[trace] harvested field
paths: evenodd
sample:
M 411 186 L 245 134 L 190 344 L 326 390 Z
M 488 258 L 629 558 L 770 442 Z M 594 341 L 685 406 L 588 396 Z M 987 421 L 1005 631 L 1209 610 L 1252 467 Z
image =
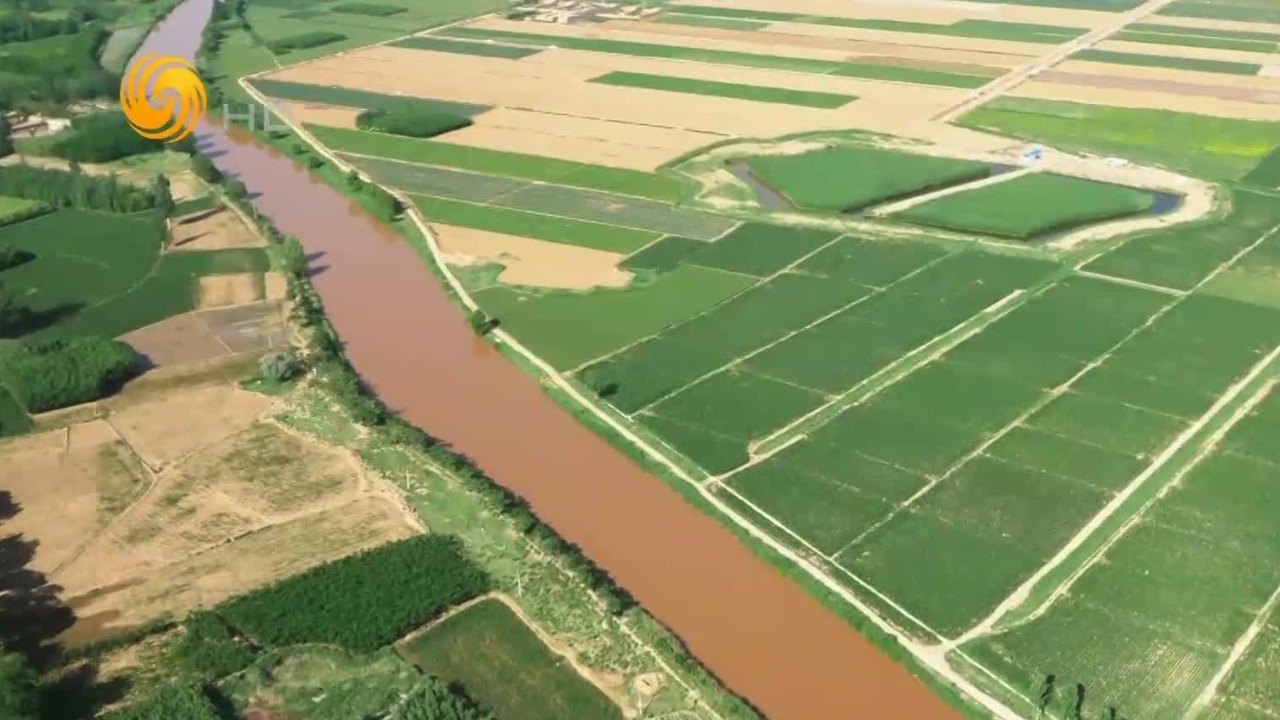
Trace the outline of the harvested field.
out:
M 1146 78 L 1134 78 L 1112 74 L 1075 72 L 1061 70 L 1045 71 L 1037 76 L 1037 81 L 1095 88 L 1149 92 L 1153 91 L 1178 96 L 1194 96 L 1209 97 L 1238 102 L 1267 102 L 1271 91 L 1260 91 L 1241 88 L 1226 87 L 1216 84 L 1206 84 L 1179 82 Z
M 858 98 L 853 96 L 797 90 L 786 88 L 747 85 L 706 80 L 694 80 L 642 73 L 613 72 L 590 79 L 591 82 L 623 87 L 730 98 L 760 102 L 830 109 L 842 107 Z
M 528 238 L 598 250 L 625 254 L 636 250 L 659 238 L 662 234 L 591 222 L 574 220 L 544 214 L 426 196 L 413 196 L 414 204 L 428 222 L 466 227 L 477 230 L 523 236 Z
M 279 110 L 290 120 L 296 123 L 312 124 L 351 129 L 356 128 L 356 119 L 364 110 L 344 107 L 303 102 L 278 102 L 273 106 Z
M 229 351 L 196 313 L 183 313 L 119 337 L 141 355 L 148 366 L 155 367 L 210 360 L 228 355 Z
M 490 263 L 502 264 L 505 268 L 496 278 L 504 284 L 549 288 L 579 290 L 601 287 L 623 287 L 631 281 L 631 274 L 617 268 L 624 256 L 613 253 L 456 226 L 433 224 L 433 229 L 446 262 L 461 266 Z
M 249 304 L 263 299 L 262 277 L 256 274 L 232 274 L 228 275 L 212 275 L 199 278 L 197 308 L 205 309 Z

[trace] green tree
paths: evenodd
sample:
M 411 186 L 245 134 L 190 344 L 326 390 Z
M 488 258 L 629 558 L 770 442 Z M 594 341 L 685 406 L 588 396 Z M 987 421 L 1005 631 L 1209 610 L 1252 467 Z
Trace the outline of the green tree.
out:
M 207 156 L 200 154 L 195 154 L 192 159 L 192 170 L 198 177 L 207 182 L 212 183 L 216 183 L 221 181 L 222 175 Z
M 226 185 L 227 194 L 232 198 L 238 200 L 245 200 L 248 196 L 247 188 L 243 182 L 239 180 L 231 180 Z
M 0 720 L 37 720 L 37 676 L 21 655 L 14 653 L 4 653 L 0 650 Z
M 6 337 L 11 329 L 19 323 L 23 314 L 23 308 L 17 303 L 16 299 L 4 284 L 0 281 L 0 337 Z
M 158 174 L 153 181 L 151 190 L 156 203 L 156 207 L 161 210 L 166 217 L 172 213 L 174 206 L 174 201 L 172 196 L 170 182 L 164 174 Z
M 14 146 L 12 141 L 9 136 L 12 127 L 4 113 L 4 109 L 0 107 L 0 157 L 4 157 L 14 152 Z

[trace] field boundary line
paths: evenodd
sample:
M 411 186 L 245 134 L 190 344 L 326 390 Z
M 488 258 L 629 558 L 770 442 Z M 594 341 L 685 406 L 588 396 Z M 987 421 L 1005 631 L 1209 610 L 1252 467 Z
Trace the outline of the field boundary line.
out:
M 901 282 L 908 279 L 954 255 L 954 253 L 947 253 L 911 271 L 883 287 L 875 288 L 870 292 L 822 316 L 799 328 L 790 331 L 778 339 L 756 348 L 672 390 L 633 412 L 629 416 L 643 412 L 664 401 L 700 383 L 714 375 L 730 369 L 771 348 L 778 345 L 819 324 L 884 293 Z M 795 385 L 827 397 L 831 397 L 817 388 Z M 753 373 L 783 382 L 764 373 Z
M 781 451 L 783 447 L 825 425 L 840 414 L 895 385 L 900 381 L 948 352 L 1057 284 L 1060 279 L 1055 273 L 1043 285 L 1032 290 L 1018 289 L 917 346 L 820 406 L 753 443 L 754 448 L 760 451 L 748 465 L 765 460 Z M 846 402 L 853 395 L 853 401 L 838 408 L 830 418 L 819 421 L 818 416 Z M 783 441 L 783 446 L 759 450 L 768 444 Z M 801 432 L 796 429 L 811 421 L 817 423 Z
M 1216 697 L 1220 687 L 1250 648 L 1257 636 L 1261 633 L 1280 601 L 1280 586 L 1277 586 L 1249 626 L 1233 645 L 1229 654 L 1205 688 L 1195 700 L 1185 716 L 1185 720 L 1193 720 L 1199 716 Z
M 877 610 L 790 547 L 774 538 L 725 503 L 650 443 L 586 397 L 561 374 L 504 330 L 498 327 L 491 334 L 494 339 L 521 356 L 541 373 L 546 381 L 566 394 L 571 400 L 680 481 L 686 483 L 714 509 L 721 519 L 731 522 L 754 539 L 794 565 L 846 602 L 880 631 L 895 641 L 910 654 L 919 668 L 948 684 L 969 701 L 979 705 L 997 720 L 1025 720 L 1020 714 L 972 683 L 968 678 L 951 667 L 937 647 L 924 646 L 880 614 Z M 440 258 L 440 249 L 425 219 L 411 205 L 405 211 L 422 234 L 430 254 L 431 264 L 445 279 L 456 298 L 470 311 L 479 307 Z M 318 152 L 348 171 L 356 169 L 342 161 L 293 121 L 286 118 L 285 122 Z M 255 98 L 261 100 L 263 96 L 251 87 L 244 88 Z M 403 202 L 404 196 L 384 187 Z M 248 84 L 242 77 L 238 82 L 244 87 Z
M 1187 295 L 1191 291 L 1180 290 L 1137 280 L 1109 275 L 1081 269 L 1075 270 L 1079 275 L 1103 281 L 1145 289 L 1179 297 Z
M 1026 624 L 1044 615 L 1085 574 L 1144 517 L 1151 507 L 1161 500 L 1210 454 L 1225 435 L 1271 392 L 1276 380 L 1271 380 L 1253 394 L 1209 436 L 1201 441 L 1199 451 L 1179 467 L 1173 476 L 1139 507 L 1070 573 L 1034 610 L 1001 630 L 1006 630 Z M 1256 364 L 1247 375 L 1235 383 L 1201 418 L 1174 441 L 1151 466 L 1120 493 L 1053 558 L 1067 557 L 1115 514 L 1128 498 L 1132 496 L 1197 434 L 1207 425 L 1250 384 L 1271 367 L 1280 356 L 1280 345 Z M 1003 616 L 1025 602 L 1025 597 L 1018 598 L 1018 603 L 1005 607 L 1026 586 L 1028 595 L 1034 579 L 1044 576 L 1058 565 L 1050 561 L 981 623 L 954 641 L 957 645 L 988 633 Z M 997 614 L 1003 608 L 1005 612 Z
M 931 192 L 927 192 L 874 208 L 866 213 L 870 217 L 881 218 L 943 197 L 1010 181 L 1032 173 L 1041 171 L 1039 167 L 1031 166 L 1000 173 L 973 181 L 945 187 Z
M 1270 360 L 1264 358 L 1241 380 L 1229 387 L 1200 418 L 1170 442 L 1161 453 L 1147 467 L 1092 518 L 1052 557 L 1008 596 L 986 617 L 955 640 L 953 644 L 960 644 L 989 633 L 1001 618 L 1026 602 L 1035 586 L 1060 565 L 1114 514 L 1127 498 L 1131 496 L 1184 445 L 1243 388 L 1243 384 L 1263 369 Z M 1268 239 L 1280 229 L 1279 224 L 1220 265 L 1188 292 L 1152 315 L 1146 322 L 1118 344 L 1122 344 L 1182 303 L 1196 291 Z M 1049 604 L 1074 583 L 1078 576 L 1074 573 L 1051 593 L 1050 599 L 1035 610 L 1035 614 L 1042 614 Z M 1280 351 L 1279 346 L 1268 358 L 1274 358 Z M 1083 564 L 1091 565 L 1095 556 L 1091 556 Z
M 805 254 L 768 276 L 756 276 L 741 272 L 710 267 L 693 263 L 688 263 L 704 269 L 730 273 L 747 277 L 758 277 L 759 281 L 706 310 L 673 324 L 667 326 L 656 332 L 602 355 L 584 362 L 566 371 L 566 373 L 571 375 L 584 368 L 609 359 L 645 342 L 654 339 L 667 332 L 683 326 L 714 311 L 749 292 L 765 285 L 790 271 L 807 259 L 833 245 L 845 237 L 847 233 L 841 232 L 829 241 Z M 708 241 L 708 245 L 712 245 L 717 241 Z M 635 412 L 639 412 L 649 406 L 645 406 Z

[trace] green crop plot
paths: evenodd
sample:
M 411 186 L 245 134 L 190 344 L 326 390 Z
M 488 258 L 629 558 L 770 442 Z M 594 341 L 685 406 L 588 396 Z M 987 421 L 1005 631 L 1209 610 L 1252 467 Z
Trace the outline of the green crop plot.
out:
M 659 434 L 664 442 L 700 466 L 710 474 L 720 474 L 744 464 L 748 459 L 745 444 L 739 440 L 718 435 L 697 427 L 662 417 L 641 414 L 636 416 L 644 426 Z
M 1233 180 L 1245 175 L 1280 144 L 1280 123 L 1235 119 L 1151 109 L 1128 109 L 1078 103 L 1012 98 L 999 98 L 963 116 L 959 123 L 965 126 L 1051 144 L 1062 149 L 1123 156 L 1135 162 L 1163 166 L 1213 180 Z
M 250 83 L 258 90 L 269 97 L 283 100 L 311 102 L 367 109 L 381 109 L 409 103 L 428 111 L 460 115 L 470 117 L 491 109 L 486 106 L 439 100 L 388 95 L 348 88 L 312 85 L 286 81 L 265 79 L 254 79 Z
M 1082 225 L 1142 213 L 1155 201 L 1152 195 L 1132 188 L 1048 173 L 1034 173 L 967 191 L 962 191 L 920 204 L 894 214 L 893 217 L 936 227 L 1022 239 L 1031 239 L 1056 230 L 1063 230 Z
M 1240 180 L 1244 183 L 1270 189 L 1280 188 L 1280 147 L 1267 155 L 1248 173 Z
M 755 176 L 800 208 L 819 211 L 844 212 L 861 209 L 874 204 L 986 177 L 992 172 L 986 163 L 931 156 L 881 149 L 838 146 L 799 155 L 754 157 L 747 163 Z
M 533 155 L 454 145 L 439 141 L 421 140 L 373 132 L 308 125 L 308 130 L 323 144 L 336 151 L 372 156 L 534 181 L 598 190 L 668 202 L 676 202 L 685 194 L 686 182 L 677 177 L 575 162 Z
M 646 413 L 694 426 L 715 434 L 739 440 L 745 449 L 748 441 L 758 438 L 817 407 L 825 401 L 823 396 L 811 390 L 745 372 L 729 370 L 711 376 L 652 406 Z
M 0 226 L 8 225 L 33 218 L 52 211 L 52 207 L 40 201 L 21 198 L 16 198 L 0 196 Z
M 553 652 L 502 601 L 487 599 L 449 617 L 433 628 L 399 646 L 401 654 L 420 669 L 448 683 L 460 683 L 469 697 L 503 717 L 517 717 L 532 720 L 560 720 L 571 717 L 598 720 L 622 720 L 622 712 L 598 689 L 575 672 L 572 665 Z
M 686 258 L 704 248 L 705 242 L 689 238 L 674 236 L 667 236 L 626 257 L 621 266 L 626 270 L 646 270 L 656 272 L 663 272 L 674 269 Z
M 910 83 L 966 88 L 979 87 L 987 82 L 989 78 L 964 74 L 862 63 L 792 57 L 594 38 L 580 38 L 465 27 L 451 27 L 440 31 L 440 35 L 464 39 L 489 39 L 539 47 L 554 46 L 562 48 L 615 54 L 672 59 L 723 65 L 824 74 L 832 74 Z
M 725 17 L 716 17 L 708 16 L 665 13 L 654 19 L 659 23 L 732 30 L 751 31 L 766 27 L 769 23 L 763 21 Z
M 33 425 L 30 418 L 22 406 L 5 387 L 0 386 L 0 438 L 22 434 L 30 430 Z
M 752 223 L 743 225 L 708 246 L 688 259 L 689 263 L 760 277 L 775 274 L 802 257 L 835 239 L 839 233 L 764 224 Z
M 865 238 L 846 236 L 803 261 L 797 268 L 798 272 L 833 278 L 843 278 L 871 287 L 882 288 L 906 275 L 946 256 L 950 251 L 941 246 L 922 242 L 882 241 Z
M 1186 70 L 1212 73 L 1246 75 L 1256 75 L 1262 68 L 1260 64 L 1223 61 L 1184 57 L 1085 49 L 1073 55 L 1072 59 L 1093 62 Z
M 1220 265 L 1264 236 L 1280 223 L 1280 207 L 1272 196 L 1238 189 L 1232 193 L 1229 207 L 1223 216 L 1190 225 L 1184 225 L 1140 235 L 1085 266 L 1090 271 L 1182 290 L 1191 289 L 1205 279 Z
M 1280 44 L 1280 34 L 1200 28 L 1150 23 L 1132 23 L 1124 30 L 1112 36 L 1114 40 L 1180 46 L 1197 47 L 1267 53 L 1274 52 Z
M 1216 20 L 1228 20 L 1240 22 L 1250 22 L 1280 24 L 1280 9 L 1267 0 L 1176 0 L 1158 11 L 1158 15 L 1202 18 Z
M 519 59 L 540 53 L 540 50 L 488 43 L 470 42 L 430 36 L 415 36 L 390 43 L 394 47 L 428 50 L 438 52 L 510 59 Z
M 1143 4 L 1143 0 L 975 0 L 979 2 L 1020 5 L 1025 6 L 1062 8 L 1076 10 L 1088 10 L 1108 12 L 1120 12 L 1133 9 Z
M 1075 393 L 1068 393 L 1057 398 L 1028 421 L 1029 426 L 1040 430 L 1058 434 L 1115 451 L 1137 456 L 1152 456 L 1188 425 L 1184 420 L 1126 404 L 1116 400 Z
M 728 363 L 863 297 L 869 289 L 850 283 L 792 274 L 785 274 L 747 291 L 707 313 L 696 317 L 591 369 L 598 381 L 615 385 L 617 390 L 609 397 L 610 402 L 624 412 L 633 412 L 664 395 Z
M 1274 234 L 1268 237 L 1258 246 L 1246 254 L 1232 266 L 1208 282 L 1203 288 L 1204 292 L 1237 300 L 1273 307 L 1280 307 L 1280 235 Z
M 746 100 L 760 102 L 829 109 L 839 108 L 855 100 L 857 96 L 769 87 L 632 72 L 616 71 L 593 78 L 588 82 L 625 87 Z
M 1141 458 L 1029 427 L 1020 426 L 1013 429 L 987 448 L 985 454 L 990 457 L 1106 491 L 1117 491 L 1139 474 L 1146 464 Z
M 428 221 L 471 228 L 565 244 L 627 254 L 639 249 L 659 238 L 656 233 L 505 208 L 435 197 L 418 195 L 412 197 L 414 204 Z
M 495 201 L 502 206 L 585 220 L 707 240 L 721 236 L 739 223 L 735 220 L 699 211 L 674 207 L 667 203 L 575 188 L 544 184 L 535 184 L 511 192 Z
M 706 268 L 682 266 L 645 284 L 617 290 L 598 290 L 590 292 L 550 292 L 530 294 L 506 287 L 495 287 L 475 292 L 474 297 L 486 312 L 557 368 L 570 368 L 653 334 L 710 308 L 751 286 L 751 278 Z

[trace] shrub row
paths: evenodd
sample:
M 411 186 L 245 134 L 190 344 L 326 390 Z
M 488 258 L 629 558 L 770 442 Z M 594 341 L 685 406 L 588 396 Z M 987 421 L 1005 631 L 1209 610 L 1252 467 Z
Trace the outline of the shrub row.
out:
M 30 219 L 50 212 L 54 209 L 46 203 L 38 201 L 32 201 L 28 203 L 24 203 L 20 206 L 12 207 L 4 212 L 0 212 L 0 227 Z M 0 248 L 0 270 L 13 265 L 5 265 L 5 248 Z
M 411 137 L 422 138 L 432 137 L 468 126 L 472 123 L 469 116 L 432 110 L 419 104 L 407 103 L 398 103 L 387 108 L 366 110 L 357 116 L 356 122 L 357 128 Z
M 202 688 L 191 684 L 181 683 L 169 683 L 152 692 L 143 699 L 105 716 L 106 720 L 221 720 L 217 708 Z
M 321 46 L 347 39 L 345 34 L 328 31 L 311 31 L 279 39 L 269 43 L 269 47 L 274 53 L 284 54 L 294 50 Z
M 489 576 L 465 556 L 459 539 L 444 535 L 420 535 L 328 563 L 232 600 L 219 607 L 218 613 L 255 640 L 277 646 L 311 643 L 329 643 L 354 651 L 370 652 L 391 643 L 410 630 L 432 620 L 449 607 L 482 594 L 490 588 Z
M 2 271 L 18 266 L 34 259 L 35 255 L 24 249 L 9 247 L 0 247 L 0 271 Z M 6 223 L 0 219 L 0 226 Z
M 334 12 L 382 17 L 406 12 L 406 8 L 399 6 L 373 3 L 357 2 L 347 2 L 334 5 L 329 9 Z
M 24 344 L 5 357 L 0 367 L 0 375 L 13 395 L 29 412 L 36 413 L 93 401 L 113 392 L 138 371 L 138 358 L 131 346 L 115 340 L 91 336 L 65 340 L 57 340 L 35 344 Z
M 165 143 L 143 137 L 132 128 L 123 114 L 117 110 L 109 110 L 95 113 L 75 119 L 70 130 L 59 135 L 56 140 L 43 150 L 43 154 L 81 162 L 104 163 L 131 156 L 160 151 L 167 148 Z M 194 152 L 194 137 L 188 137 L 183 141 L 167 147 L 186 152 Z
M 132 212 L 154 208 L 158 203 L 153 189 L 143 189 L 122 182 L 113 176 L 92 176 L 82 173 L 20 165 L 0 166 L 0 196 L 17 197 L 40 201 L 54 207 L 69 207 L 124 212 Z

